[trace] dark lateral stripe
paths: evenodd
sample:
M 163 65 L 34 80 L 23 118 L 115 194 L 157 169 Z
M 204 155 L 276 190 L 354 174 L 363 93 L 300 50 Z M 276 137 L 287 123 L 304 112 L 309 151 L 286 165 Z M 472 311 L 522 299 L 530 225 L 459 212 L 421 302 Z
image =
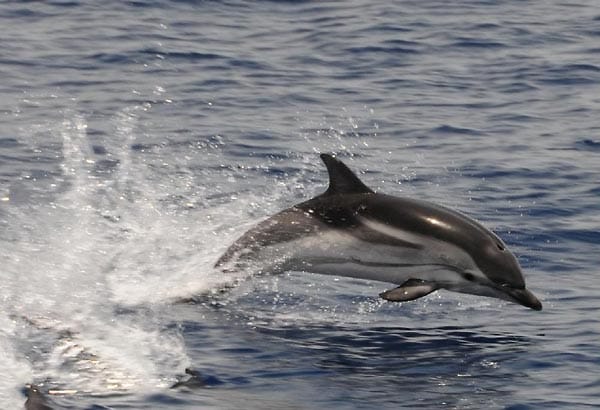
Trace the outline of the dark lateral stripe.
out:
M 449 270 L 460 273 L 461 270 L 451 265 L 443 264 L 405 264 L 378 262 L 369 262 L 358 260 L 352 259 L 350 260 L 362 266 L 371 267 L 394 267 L 398 268 L 415 267 L 432 267 L 448 269 Z
M 321 258 L 311 258 L 310 262 L 313 264 L 338 264 L 353 263 L 361 266 L 370 267 L 408 268 L 417 267 L 430 267 L 447 269 L 459 273 L 463 271 L 454 266 L 446 264 L 427 263 L 421 264 L 407 264 L 397 263 L 375 262 L 363 261 L 356 258 L 345 259 L 341 258 L 329 258 L 323 257 Z

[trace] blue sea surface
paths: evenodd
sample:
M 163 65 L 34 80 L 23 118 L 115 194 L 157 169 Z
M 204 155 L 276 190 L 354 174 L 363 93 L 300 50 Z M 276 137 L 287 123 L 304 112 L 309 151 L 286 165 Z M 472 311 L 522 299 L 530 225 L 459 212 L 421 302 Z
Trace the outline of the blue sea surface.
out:
M 558 1 L 254 1 L 57 1 L 0 1 L 0 403 L 0 409 L 23 408 L 27 384 L 36 384 L 53 408 L 366 409 L 591 409 L 600 407 L 600 274 L 598 270 L 600 235 L 600 8 L 596 0 Z M 324 191 L 328 175 L 317 154 L 334 152 L 378 192 L 429 200 L 465 212 L 499 234 L 518 257 L 529 289 L 541 298 L 545 310 L 537 312 L 500 300 L 440 291 L 413 302 L 389 303 L 377 298 L 390 284 L 298 272 L 239 279 L 229 291 L 219 292 L 230 280 L 212 268 L 221 253 L 244 231 L 271 214 Z

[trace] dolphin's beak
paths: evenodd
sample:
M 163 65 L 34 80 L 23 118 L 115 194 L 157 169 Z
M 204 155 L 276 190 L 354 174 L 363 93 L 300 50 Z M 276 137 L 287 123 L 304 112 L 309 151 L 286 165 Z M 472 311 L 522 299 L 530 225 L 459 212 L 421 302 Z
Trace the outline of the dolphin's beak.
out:
M 511 300 L 524 306 L 538 311 L 542 310 L 542 305 L 535 295 L 528 290 L 523 288 L 523 289 L 514 288 L 506 287 L 502 287 L 502 291 L 508 295 Z

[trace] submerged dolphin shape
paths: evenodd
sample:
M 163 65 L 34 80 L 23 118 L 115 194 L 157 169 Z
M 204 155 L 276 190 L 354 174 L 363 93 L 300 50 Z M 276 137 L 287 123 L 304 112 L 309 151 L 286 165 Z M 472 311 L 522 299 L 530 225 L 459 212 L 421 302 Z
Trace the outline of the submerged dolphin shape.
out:
M 296 270 L 374 280 L 400 285 L 380 294 L 383 299 L 396 302 L 410 301 L 427 295 L 439 289 L 503 299 L 537 310 L 542 310 L 542 304 L 525 286 L 524 278 L 517 260 L 499 237 L 474 220 L 458 212 L 430 202 L 376 193 L 365 185 L 344 163 L 329 154 L 320 154 L 329 172 L 329 187 L 323 194 L 277 213 L 248 231 L 229 247 L 214 266 L 226 271 L 247 269 L 255 264 L 262 267 L 260 271 Z
M 26 387 L 26 391 L 27 399 L 24 405 L 26 410 L 54 410 L 50 405 L 48 400 L 36 385 L 30 385 Z

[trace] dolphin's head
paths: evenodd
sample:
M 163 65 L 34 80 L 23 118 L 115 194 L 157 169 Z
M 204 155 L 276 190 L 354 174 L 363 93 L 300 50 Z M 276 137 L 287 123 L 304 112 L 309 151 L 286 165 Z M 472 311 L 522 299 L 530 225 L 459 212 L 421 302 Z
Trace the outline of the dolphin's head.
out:
M 382 240 L 398 249 L 399 255 L 395 258 L 402 263 L 407 248 L 418 249 L 425 256 L 415 264 L 431 265 L 446 268 L 415 275 L 412 279 L 427 281 L 427 287 L 420 281 L 416 287 L 414 280 L 408 284 L 412 291 L 405 294 L 415 296 L 423 292 L 442 288 L 453 291 L 507 300 L 535 310 L 541 310 L 542 306 L 539 300 L 526 289 L 523 274 L 517 260 L 504 243 L 497 235 L 479 223 L 459 212 L 427 202 L 376 194 L 367 199 L 366 216 L 358 221 L 365 227 L 398 241 Z M 403 298 L 402 294 L 386 295 L 398 301 Z
M 449 290 L 478 295 L 499 298 L 537 310 L 542 310 L 542 304 L 525 286 L 525 282 L 521 268 L 515 256 L 508 249 L 502 240 L 489 231 L 486 239 L 478 242 L 476 248 L 471 250 L 471 255 L 476 265 L 476 269 L 468 269 L 460 273 L 463 279 L 449 286 Z

